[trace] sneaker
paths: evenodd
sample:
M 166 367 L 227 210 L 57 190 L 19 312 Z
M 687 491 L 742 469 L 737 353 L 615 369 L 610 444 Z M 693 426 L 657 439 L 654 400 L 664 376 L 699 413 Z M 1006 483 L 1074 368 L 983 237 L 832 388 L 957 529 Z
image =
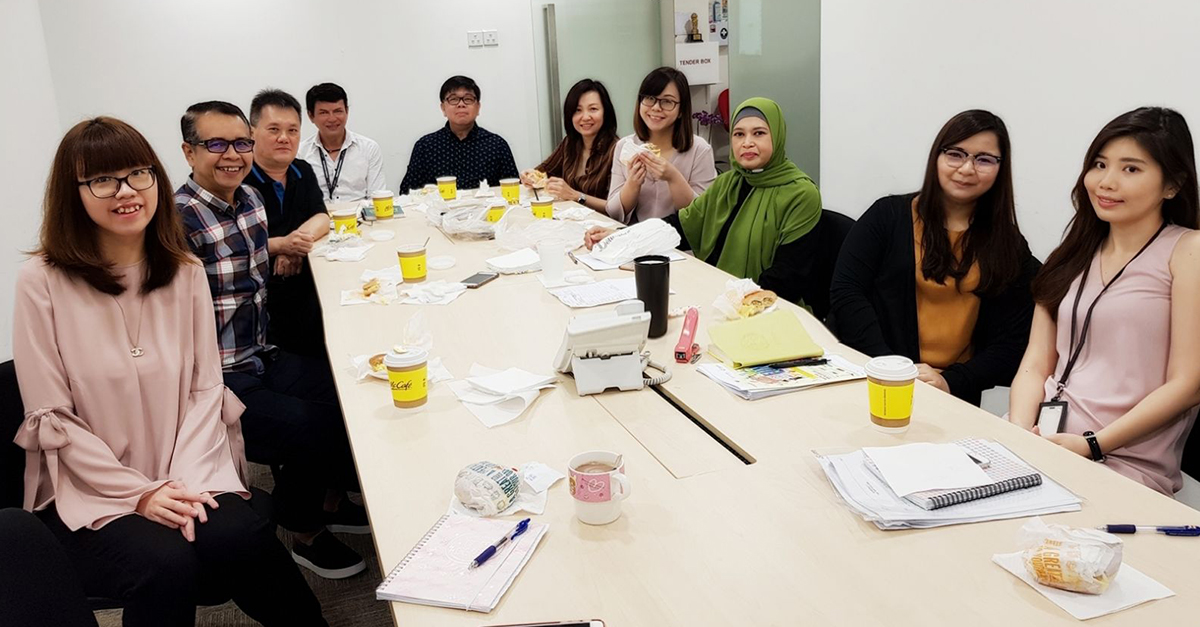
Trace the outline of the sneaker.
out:
M 333 512 L 326 512 L 324 521 L 328 530 L 337 533 L 357 534 L 361 535 L 370 533 L 370 528 L 365 507 L 355 504 L 345 497 L 340 503 L 338 509 Z
M 292 552 L 293 561 L 326 579 L 341 579 L 350 577 L 364 571 L 366 567 L 365 562 L 361 556 L 340 541 L 330 533 L 319 533 L 310 546 L 293 539 Z

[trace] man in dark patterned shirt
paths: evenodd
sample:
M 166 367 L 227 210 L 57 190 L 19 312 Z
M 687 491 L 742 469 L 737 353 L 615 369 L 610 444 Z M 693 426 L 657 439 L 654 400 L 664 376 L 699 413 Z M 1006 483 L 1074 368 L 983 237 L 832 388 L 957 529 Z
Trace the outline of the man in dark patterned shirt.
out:
M 464 76 L 455 76 L 445 81 L 440 91 L 441 109 L 448 121 L 442 129 L 424 136 L 414 145 L 406 173 L 400 187 L 401 191 L 410 191 L 435 182 L 439 176 L 456 176 L 459 190 L 474 189 L 485 179 L 490 186 L 498 186 L 501 178 L 518 178 L 518 172 L 508 143 L 501 137 L 478 126 L 476 120 L 480 110 L 480 89 L 472 79 Z
M 344 578 L 365 570 L 363 559 L 326 530 L 369 533 L 364 509 L 345 498 L 345 489 L 357 489 L 357 478 L 328 362 L 284 352 L 267 343 L 266 281 L 269 276 L 267 213 L 260 192 L 242 183 L 251 168 L 253 144 L 247 119 L 239 108 L 227 102 L 211 101 L 190 106 L 181 121 L 184 153 L 193 174 L 174 196 L 191 248 L 205 265 L 212 293 L 225 383 L 247 407 L 240 419 L 248 460 L 273 466 L 276 480 L 274 499 L 279 524 L 293 533 L 292 558 L 325 578 Z

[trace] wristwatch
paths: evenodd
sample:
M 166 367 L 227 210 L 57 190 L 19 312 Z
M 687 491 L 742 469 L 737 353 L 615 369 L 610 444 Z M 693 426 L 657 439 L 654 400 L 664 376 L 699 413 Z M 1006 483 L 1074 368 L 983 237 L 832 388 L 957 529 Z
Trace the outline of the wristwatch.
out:
M 585 201 L 587 197 L 586 194 L 581 193 L 579 197 L 576 201 L 577 203 L 581 205 L 585 205 Z
M 1090 451 L 1092 460 L 1098 462 L 1104 462 L 1106 458 L 1102 451 L 1095 434 L 1093 431 L 1085 431 L 1082 435 L 1087 441 Z

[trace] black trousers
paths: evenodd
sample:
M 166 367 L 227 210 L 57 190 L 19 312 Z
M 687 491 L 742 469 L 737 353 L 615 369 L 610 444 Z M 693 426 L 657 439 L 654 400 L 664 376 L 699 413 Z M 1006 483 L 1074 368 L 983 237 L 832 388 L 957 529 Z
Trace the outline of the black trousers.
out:
M 358 480 L 332 375 L 327 361 L 278 351 L 265 361 L 264 373 L 226 372 L 224 382 L 248 408 L 241 419 L 247 457 L 251 461 L 272 466 L 275 470 L 276 485 L 273 495 L 277 523 L 287 530 L 300 533 L 316 532 L 323 527 L 323 505 L 327 489 L 358 490 Z
M 18 508 L 0 509 L 0 618 L 0 624 L 28 627 L 96 627 L 96 622 L 79 579 L 62 546 L 44 524 L 32 514 Z
M 272 276 L 267 286 L 268 295 L 267 306 L 269 321 L 267 328 L 267 341 L 289 353 L 327 360 L 322 312 L 315 287 L 314 279 L 308 258 L 304 258 L 301 273 L 287 278 Z
M 180 532 L 135 514 L 119 518 L 94 531 L 85 528 L 72 532 L 62 522 L 52 504 L 38 515 L 65 547 L 88 595 L 119 599 L 124 604 L 123 621 L 124 626 L 190 626 L 195 624 L 195 608 L 202 597 L 231 598 L 247 615 L 266 626 L 326 625 L 319 603 L 267 519 L 237 494 L 225 494 L 215 497 L 220 507 L 208 511 L 208 523 L 197 523 L 195 542 L 188 542 Z

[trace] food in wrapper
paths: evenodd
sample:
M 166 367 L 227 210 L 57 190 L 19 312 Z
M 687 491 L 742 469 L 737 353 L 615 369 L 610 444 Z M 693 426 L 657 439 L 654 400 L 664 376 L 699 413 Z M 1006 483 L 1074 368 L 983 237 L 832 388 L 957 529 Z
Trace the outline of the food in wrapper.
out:
M 1116 576 L 1122 561 L 1122 541 L 1114 535 L 1096 530 L 1072 528 L 1062 525 L 1047 525 L 1038 518 L 1027 523 L 1022 529 L 1022 537 L 1025 548 L 1022 557 L 1027 570 L 1040 584 L 1069 591 L 1097 595 L 1105 592 Z
M 742 305 L 739 310 L 740 315 L 744 317 L 750 317 L 766 311 L 777 302 L 778 298 L 776 293 L 770 290 L 762 290 L 760 289 L 745 295 L 742 300 Z
M 655 143 L 647 142 L 642 145 L 645 149 L 657 157 L 661 157 L 661 150 Z
M 539 189 L 544 189 L 548 181 L 548 174 L 537 169 L 531 171 L 527 177 L 532 188 Z
M 369 358 L 368 362 L 372 371 L 377 372 L 383 372 L 387 370 L 384 361 L 385 353 L 380 353 Z
M 633 160 L 639 152 L 647 152 L 656 156 L 661 156 L 661 149 L 654 144 L 649 142 L 639 145 L 629 141 L 624 144 L 618 159 L 625 167 L 630 167 Z
M 757 315 L 774 309 L 779 298 L 773 291 L 761 289 L 752 279 L 731 279 L 727 281 L 725 291 L 714 300 L 713 307 L 727 320 L 736 320 Z
M 484 516 L 492 516 L 508 508 L 516 499 L 520 485 L 520 476 L 516 470 L 498 465 L 491 462 L 482 461 L 470 465 L 459 472 L 456 479 L 454 489 L 455 495 L 464 506 Z
M 366 298 L 379 291 L 381 287 L 380 281 L 376 278 L 373 278 L 363 284 L 361 291 L 363 297 Z

